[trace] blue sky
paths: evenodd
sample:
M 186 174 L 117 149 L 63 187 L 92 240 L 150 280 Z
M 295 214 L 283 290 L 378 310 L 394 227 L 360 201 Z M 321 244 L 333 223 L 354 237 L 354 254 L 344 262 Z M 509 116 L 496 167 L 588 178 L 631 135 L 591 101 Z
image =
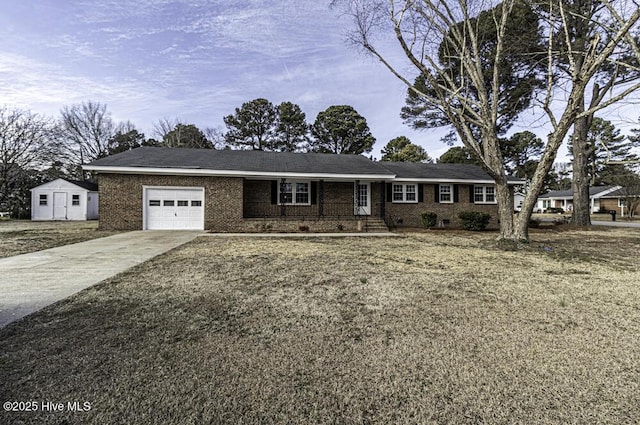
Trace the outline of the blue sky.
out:
M 437 158 L 450 147 L 440 141 L 443 130 L 415 132 L 401 122 L 399 115 L 407 89 L 379 63 L 345 42 L 351 22 L 328 8 L 328 0 L 14 0 L 0 1 L 0 104 L 57 117 L 62 106 L 90 100 L 106 104 L 115 121 L 130 120 L 150 138 L 154 123 L 163 118 L 176 119 L 199 126 L 224 129 L 222 117 L 231 113 L 244 102 L 263 96 L 275 104 L 286 100 L 299 104 L 311 124 L 319 112 L 332 105 L 349 104 L 365 117 L 377 141 L 372 154 L 379 159 L 381 149 L 390 139 L 402 135 L 423 146 L 432 157 Z M 627 134 L 629 128 L 638 127 L 637 96 L 604 115 Z M 544 138 L 547 132 L 542 121 L 524 118 L 514 131 L 529 129 Z M 403 61 L 399 48 L 390 39 L 387 51 L 396 61 Z M 559 161 L 567 151 L 561 150 Z
M 393 137 L 404 135 L 426 148 L 430 155 L 436 157 L 449 148 L 438 140 L 442 132 L 414 132 L 398 117 L 407 90 L 385 68 L 344 41 L 351 22 L 329 9 L 327 1 L 299 0 L 63 0 L 21 0 L 0 2 L 0 103 L 56 117 L 62 106 L 92 100 L 106 104 L 115 121 L 130 120 L 148 136 L 152 136 L 153 123 L 165 117 L 204 127 L 224 127 L 222 117 L 231 113 L 244 102 L 261 97 L 276 103 L 289 101 L 299 104 L 311 124 L 319 112 L 332 105 L 349 104 L 366 118 L 377 142 L 372 153 L 379 158 L 381 148 Z

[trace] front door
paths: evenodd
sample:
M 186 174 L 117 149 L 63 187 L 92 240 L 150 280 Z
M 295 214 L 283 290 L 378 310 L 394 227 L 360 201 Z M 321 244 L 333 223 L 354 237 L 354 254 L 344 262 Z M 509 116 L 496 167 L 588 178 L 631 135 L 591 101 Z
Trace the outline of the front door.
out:
M 356 183 L 354 186 L 354 215 L 371 215 L 371 204 L 370 187 L 370 183 Z
M 58 220 L 67 220 L 67 194 L 64 192 L 53 192 L 53 219 Z

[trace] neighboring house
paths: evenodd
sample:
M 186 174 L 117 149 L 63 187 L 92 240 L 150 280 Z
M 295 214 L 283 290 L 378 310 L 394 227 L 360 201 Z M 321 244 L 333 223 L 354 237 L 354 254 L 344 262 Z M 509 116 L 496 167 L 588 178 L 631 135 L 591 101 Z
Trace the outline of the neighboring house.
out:
M 493 180 L 479 167 L 466 164 L 426 164 L 375 162 L 359 155 L 281 153 L 257 151 L 210 150 L 146 147 L 137 149 L 100 159 L 83 167 L 88 171 L 97 172 L 100 191 L 100 227 L 104 229 L 194 229 L 218 231 L 300 231 L 371 230 L 384 225 L 421 226 L 421 213 L 431 211 L 437 213 L 439 225 L 459 226 L 457 214 L 462 211 L 481 211 L 491 214 L 493 227 L 497 226 L 497 209 Z
M 31 216 L 32 220 L 87 220 L 98 219 L 98 211 L 99 199 L 98 186 L 94 183 L 69 180 L 60 178 L 31 189 Z
M 514 210 L 518 212 L 522 211 L 522 205 L 526 196 L 520 187 L 520 190 L 515 189 L 514 196 Z
M 591 213 L 597 213 L 603 211 L 610 211 L 614 210 L 619 214 L 623 215 L 624 211 L 621 200 L 624 196 L 621 186 L 594 186 L 589 188 L 590 210 Z M 552 191 L 538 197 L 536 212 L 543 212 L 551 208 L 560 208 L 567 213 L 573 210 L 573 190 L 562 190 L 558 191 Z

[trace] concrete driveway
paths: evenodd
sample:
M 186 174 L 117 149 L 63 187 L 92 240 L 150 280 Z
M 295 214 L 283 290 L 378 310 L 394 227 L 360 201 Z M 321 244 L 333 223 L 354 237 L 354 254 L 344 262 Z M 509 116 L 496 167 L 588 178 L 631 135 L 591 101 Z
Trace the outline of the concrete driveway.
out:
M 0 259 L 0 327 L 86 288 L 172 249 L 192 240 L 203 233 L 191 231 L 134 231 L 22 255 Z
M 621 227 L 625 227 L 640 228 L 640 222 L 634 221 L 631 222 L 627 221 L 620 220 L 615 222 L 609 221 L 592 221 L 593 226 L 594 225 L 602 226 Z

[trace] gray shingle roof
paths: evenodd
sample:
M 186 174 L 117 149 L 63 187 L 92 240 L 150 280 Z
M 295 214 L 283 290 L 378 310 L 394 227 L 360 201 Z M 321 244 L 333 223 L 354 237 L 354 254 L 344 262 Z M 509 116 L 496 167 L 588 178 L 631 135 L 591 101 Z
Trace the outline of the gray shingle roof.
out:
M 363 175 L 390 175 L 389 171 L 363 156 L 359 155 L 342 155 L 307 153 L 296 153 L 253 151 L 147 147 L 143 147 L 103 158 L 89 164 L 90 166 L 193 169 L 274 173 L 344 174 Z
M 561 190 L 551 191 L 545 194 L 539 196 L 539 198 L 573 198 L 573 192 L 570 188 L 569 190 Z M 616 186 L 594 186 L 589 188 L 589 196 L 591 197 L 599 194 L 606 191 L 614 188 Z
M 470 164 L 435 164 L 415 163 L 393 162 L 381 162 L 380 164 L 394 174 L 399 179 L 429 179 L 446 181 L 447 180 L 453 181 L 460 180 L 487 181 L 493 182 L 493 180 L 481 167 Z M 511 178 L 508 180 L 515 183 L 520 181 L 519 179 Z
M 90 191 L 98 191 L 98 185 L 95 183 L 87 181 L 83 181 L 73 180 L 63 179 L 71 183 Z
M 605 198 L 610 198 L 636 196 L 640 196 L 640 191 L 634 192 L 633 188 L 628 190 L 624 188 L 620 188 L 603 196 Z
M 174 148 L 142 147 L 100 159 L 89 164 L 88 169 L 107 167 L 170 169 L 194 170 L 230 171 L 252 173 L 294 173 L 320 175 L 376 176 L 390 179 L 394 177 L 405 180 L 464 181 L 462 180 L 489 182 L 494 180 L 479 166 L 468 164 L 439 164 L 376 162 L 360 155 L 344 155 L 309 153 L 294 153 L 234 150 L 217 150 Z M 520 183 L 519 179 L 509 179 L 513 183 Z

